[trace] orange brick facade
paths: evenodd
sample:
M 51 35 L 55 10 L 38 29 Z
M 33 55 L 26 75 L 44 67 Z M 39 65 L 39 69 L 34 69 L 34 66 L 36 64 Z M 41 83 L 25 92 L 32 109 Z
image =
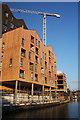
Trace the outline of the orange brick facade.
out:
M 2 82 L 5 81 L 12 81 L 17 80 L 26 82 L 31 83 L 48 86 L 54 88 L 56 88 L 55 83 L 57 79 L 57 71 L 56 56 L 51 46 L 44 46 L 44 45 L 40 39 L 40 38 L 35 30 L 28 30 L 21 28 L 17 28 L 17 29 L 10 31 L 4 34 L 3 35 L 2 40 L 2 44 L 4 44 L 4 49 L 2 50 L 3 54 L 2 61 Z M 35 63 L 36 65 L 36 72 L 35 69 Z M 41 58 L 42 60 L 42 65 L 41 62 Z M 31 73 L 32 75 L 32 80 L 31 77 Z M 23 38 L 23 42 L 22 44 L 22 40 Z M 30 51 L 30 56 L 29 54 Z M 35 59 L 36 57 L 36 61 Z

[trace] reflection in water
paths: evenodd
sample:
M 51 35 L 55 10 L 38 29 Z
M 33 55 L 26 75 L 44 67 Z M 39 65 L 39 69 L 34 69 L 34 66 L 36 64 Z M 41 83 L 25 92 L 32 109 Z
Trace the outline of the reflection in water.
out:
M 7 119 L 8 118 L 50 118 L 48 119 L 53 118 L 78 118 L 78 102 L 69 102 L 71 103 L 63 104 L 58 106 L 52 107 L 44 108 L 33 110 L 23 111 L 18 113 L 14 115 L 8 115 Z

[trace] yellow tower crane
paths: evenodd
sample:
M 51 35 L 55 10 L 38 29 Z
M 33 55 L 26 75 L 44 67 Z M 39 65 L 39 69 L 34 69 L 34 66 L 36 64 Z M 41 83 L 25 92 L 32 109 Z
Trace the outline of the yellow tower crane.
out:
M 43 15 L 43 43 L 46 47 L 46 16 L 53 16 L 59 18 L 60 18 L 60 15 L 56 14 L 45 13 L 43 12 L 35 11 L 27 10 L 15 9 L 9 9 L 12 11 L 17 12 L 21 13 L 19 12 L 27 13 L 36 14 Z

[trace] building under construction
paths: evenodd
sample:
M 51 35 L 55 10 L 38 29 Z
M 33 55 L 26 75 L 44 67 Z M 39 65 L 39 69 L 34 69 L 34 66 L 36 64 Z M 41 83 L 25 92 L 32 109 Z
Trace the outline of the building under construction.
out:
M 1 51 L 0 66 L 1 76 L 3 99 L 5 98 L 4 94 L 8 95 L 7 100 L 10 100 L 11 103 L 18 103 L 31 101 L 44 102 L 52 102 L 56 100 L 57 96 L 56 91 L 57 93 L 57 87 L 59 87 L 57 84 L 57 69 L 56 56 L 51 46 L 45 46 L 42 42 L 40 38 L 35 30 L 31 30 L 27 29 L 27 28 L 24 23 L 23 23 L 22 22 L 21 27 L 19 26 L 18 25 L 19 28 L 10 29 L 9 31 L 7 28 L 5 32 L 5 28 L 2 37 L 0 40 L 0 47 Z M 4 12 L 5 15 L 9 15 L 9 13 L 7 11 L 6 13 Z M 7 18 L 8 18 L 8 16 L 4 17 Z M 14 18 L 13 16 L 13 20 L 15 21 Z M 24 29 L 22 26 L 24 25 Z M 18 22 L 13 22 L 16 23 Z M 10 97 L 9 95 L 10 93 Z

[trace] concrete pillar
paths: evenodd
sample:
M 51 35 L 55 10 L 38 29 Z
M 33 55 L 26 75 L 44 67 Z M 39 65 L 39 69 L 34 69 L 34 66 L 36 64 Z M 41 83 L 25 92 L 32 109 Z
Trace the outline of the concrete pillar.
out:
M 55 99 L 57 102 L 57 87 L 55 90 Z
M 42 85 L 42 100 L 44 104 L 44 85 Z
M 16 80 L 15 83 L 15 104 L 17 101 L 17 90 L 18 84 L 18 80 Z
M 33 102 L 33 98 L 34 88 L 34 84 L 32 82 L 32 87 L 31 96 Z
M 51 86 L 50 88 L 50 103 L 51 101 Z

